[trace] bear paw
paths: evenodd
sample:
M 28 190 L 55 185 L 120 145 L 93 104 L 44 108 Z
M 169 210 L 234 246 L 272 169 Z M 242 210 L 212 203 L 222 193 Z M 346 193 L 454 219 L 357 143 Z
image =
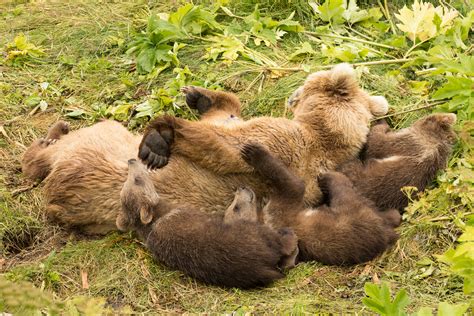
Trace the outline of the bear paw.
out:
M 168 162 L 168 158 L 170 155 L 170 146 L 160 134 L 157 130 L 152 130 L 147 134 L 145 135 L 140 145 L 139 150 L 138 156 L 147 167 L 151 169 L 161 168 L 165 166 Z
M 180 91 L 184 93 L 186 97 L 186 103 L 190 108 L 198 110 L 199 114 L 202 114 L 208 111 L 212 106 L 212 100 L 202 92 L 208 90 L 201 88 L 193 86 L 184 86 Z
M 248 143 L 243 146 L 240 152 L 241 152 L 242 159 L 243 159 L 250 165 L 254 167 L 265 157 L 268 155 L 268 151 L 262 145 L 255 143 Z

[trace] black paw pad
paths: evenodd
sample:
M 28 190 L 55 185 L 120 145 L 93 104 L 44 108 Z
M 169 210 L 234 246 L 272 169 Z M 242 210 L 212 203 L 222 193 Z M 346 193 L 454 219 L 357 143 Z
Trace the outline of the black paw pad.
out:
M 166 165 L 168 161 L 168 157 L 170 156 L 170 147 L 163 137 L 156 130 L 152 130 L 145 136 L 140 145 L 138 156 L 148 168 L 157 169 L 155 168 L 160 168 Z
M 200 114 L 202 114 L 206 112 L 211 108 L 212 104 L 212 103 L 211 99 L 202 93 L 197 87 L 191 86 L 186 86 L 181 89 L 181 93 L 182 91 L 186 96 L 186 102 L 190 108 L 195 109 L 197 109 Z

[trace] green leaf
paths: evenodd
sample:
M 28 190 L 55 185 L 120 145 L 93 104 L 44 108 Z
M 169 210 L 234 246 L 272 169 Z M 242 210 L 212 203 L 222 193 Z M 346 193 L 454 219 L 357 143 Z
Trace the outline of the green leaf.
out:
M 32 107 L 37 105 L 41 102 L 42 98 L 36 95 L 32 95 L 32 96 L 27 97 L 24 102 L 26 106 Z
M 154 66 L 155 66 L 156 58 L 156 53 L 154 48 L 148 48 L 146 49 L 141 51 L 137 58 L 137 68 L 140 73 L 142 73 L 147 72 L 147 73 L 151 72 Z
M 394 311 L 399 312 L 396 314 L 400 314 L 400 310 L 401 312 L 410 302 L 410 301 L 407 294 L 405 289 L 401 289 L 397 294 L 393 302 L 394 310 Z
M 431 308 L 427 307 L 423 307 L 419 309 L 415 315 L 418 316 L 431 316 L 433 315 L 432 310 Z
M 464 233 L 459 237 L 458 242 L 474 241 L 474 226 L 466 226 Z M 472 250 L 474 251 L 474 247 Z
M 382 315 L 385 315 L 385 308 L 380 304 L 376 301 L 372 299 L 367 298 L 363 298 L 362 300 L 363 304 L 369 308 L 371 310 Z
M 359 10 L 359 8 L 356 2 L 356 0 L 349 0 L 346 8 L 342 15 L 343 18 L 348 22 L 352 24 L 368 19 L 371 17 L 368 12 L 367 10 Z
M 446 71 L 463 74 L 467 76 L 474 76 L 474 56 L 461 55 L 458 60 L 446 59 L 439 60 L 442 66 L 441 68 Z
M 203 33 L 208 30 L 213 29 L 220 29 L 221 25 L 215 21 L 215 15 L 210 12 L 203 9 L 199 6 L 190 3 L 178 8 L 176 12 L 170 14 L 168 21 L 180 29 L 187 33 L 195 34 L 199 34 Z
M 332 24 L 340 24 L 344 22 L 343 14 L 345 10 L 344 5 L 344 0 L 326 0 L 323 4 L 318 6 L 314 3 L 310 3 L 313 9 L 316 13 L 323 21 L 328 22 Z
M 433 96 L 433 100 L 439 100 L 461 95 L 465 96 L 470 97 L 473 92 L 474 83 L 474 79 L 459 77 L 448 76 L 447 78 L 448 82 L 435 92 Z
M 77 110 L 73 110 L 65 114 L 65 116 L 73 118 L 78 118 L 84 115 L 86 113 L 82 110 L 78 109 Z
M 314 51 L 310 43 L 306 42 L 303 42 L 301 46 L 297 48 L 295 52 L 289 56 L 289 60 L 293 60 L 297 59 L 302 55 L 312 55 L 316 54 L 316 51 Z
M 450 304 L 445 302 L 441 302 L 438 307 L 438 316 L 462 316 L 466 312 L 469 307 L 469 303 L 461 304 Z

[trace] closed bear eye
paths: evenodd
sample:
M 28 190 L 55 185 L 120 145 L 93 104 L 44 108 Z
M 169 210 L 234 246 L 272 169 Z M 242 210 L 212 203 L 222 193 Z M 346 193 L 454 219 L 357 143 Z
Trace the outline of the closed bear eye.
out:
M 144 183 L 143 179 L 140 177 L 135 177 L 134 182 L 135 185 L 143 185 Z

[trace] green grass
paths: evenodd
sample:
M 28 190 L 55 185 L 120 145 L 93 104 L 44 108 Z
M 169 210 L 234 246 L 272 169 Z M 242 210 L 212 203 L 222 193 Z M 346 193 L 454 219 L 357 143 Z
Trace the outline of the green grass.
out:
M 122 102 L 138 105 L 175 75 L 169 69 L 153 79 L 134 72 L 133 58 L 125 54 L 126 46 L 137 29 L 144 29 L 148 12 L 171 12 L 180 2 L 150 1 L 103 1 L 81 0 L 72 4 L 67 1 L 18 3 L 14 1 L 0 4 L 0 48 L 23 32 L 31 42 L 43 48 L 46 56 L 18 67 L 0 63 L 0 252 L 0 292 L 8 296 L 0 300 L 0 310 L 14 310 L 26 315 L 33 310 L 68 313 L 81 312 L 98 313 L 102 307 L 117 311 L 177 313 L 273 313 L 299 314 L 323 311 L 336 313 L 351 312 L 368 312 L 362 303 L 364 282 L 382 279 L 389 281 L 393 289 L 406 288 L 412 300 L 408 311 L 415 311 L 422 306 L 436 307 L 441 300 L 455 303 L 467 300 L 462 291 L 462 280 L 446 272 L 434 257 L 452 247 L 460 232 L 458 225 L 472 209 L 461 203 L 454 187 L 439 181 L 421 199 L 410 206 L 400 229 L 401 238 L 394 248 L 382 256 L 366 264 L 352 267 L 330 267 L 315 263 L 304 263 L 291 270 L 286 278 L 267 288 L 247 291 L 206 286 L 154 262 L 141 244 L 129 234 L 114 233 L 103 238 L 91 239 L 66 231 L 49 223 L 43 213 L 41 185 L 31 183 L 21 175 L 20 161 L 22 152 L 35 139 L 45 134 L 50 124 L 74 110 L 82 110 L 85 114 L 78 120 L 68 119 L 74 128 L 89 125 L 104 116 L 107 108 Z M 301 71 L 274 72 L 240 60 L 230 65 L 202 60 L 206 44 L 194 39 L 179 53 L 181 66 L 188 66 L 194 75 L 193 79 L 237 93 L 242 100 L 245 117 L 264 115 L 286 115 L 285 100 L 304 80 L 307 74 Z M 391 104 L 391 114 L 424 105 L 426 95 L 413 93 L 409 80 L 424 80 L 409 71 L 392 74 L 400 71 L 400 64 L 360 67 L 362 86 L 371 93 L 385 95 Z M 284 19 L 295 9 L 297 19 L 310 29 L 317 24 L 304 0 L 290 1 L 261 1 L 262 14 Z M 305 36 L 299 34 L 286 36 L 275 48 L 252 47 L 275 60 L 290 55 Z M 459 159 L 466 159 L 468 142 L 459 144 L 447 173 L 457 177 L 460 173 Z M 397 128 L 405 127 L 431 109 L 390 117 L 390 123 Z M 247 15 L 255 9 L 252 1 L 234 1 L 227 5 L 241 15 Z M 44 113 L 27 103 L 30 96 L 39 96 L 49 104 Z M 329 62 L 319 54 L 301 61 L 315 66 Z M 34 296 L 42 298 L 33 307 L 26 304 Z M 40 87 L 41 82 L 48 82 L 50 86 L 45 93 Z M 87 273 L 88 288 L 84 288 L 81 277 Z M 458 125 L 460 133 L 471 135 L 467 128 Z M 139 131 L 143 126 L 139 124 L 126 122 Z M 220 12 L 218 21 L 228 18 Z M 391 4 L 400 8 L 402 1 Z

